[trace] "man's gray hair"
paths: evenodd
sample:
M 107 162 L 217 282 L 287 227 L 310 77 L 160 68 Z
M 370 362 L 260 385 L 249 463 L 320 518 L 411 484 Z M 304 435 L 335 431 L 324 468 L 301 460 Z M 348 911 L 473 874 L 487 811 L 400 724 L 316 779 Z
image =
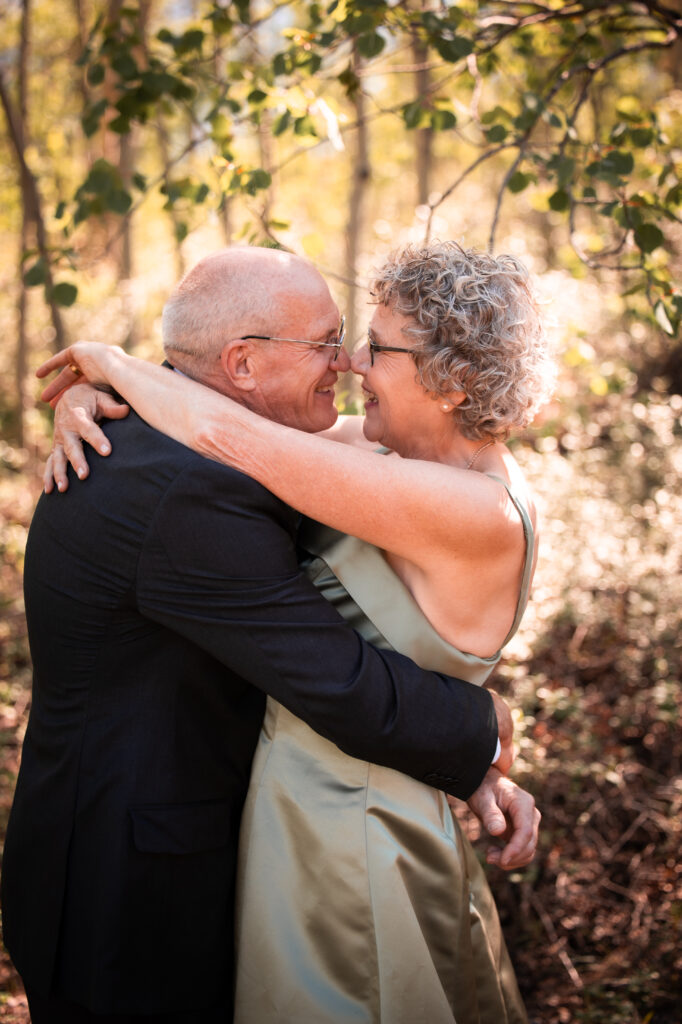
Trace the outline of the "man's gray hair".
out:
M 244 250 L 225 250 L 204 258 L 179 283 L 165 304 L 162 315 L 162 333 L 164 350 L 172 363 L 174 353 L 181 353 L 205 364 L 218 359 L 223 348 L 227 342 L 246 333 L 268 333 L 266 328 L 271 319 L 273 302 L 265 282 L 258 279 L 244 260 Z

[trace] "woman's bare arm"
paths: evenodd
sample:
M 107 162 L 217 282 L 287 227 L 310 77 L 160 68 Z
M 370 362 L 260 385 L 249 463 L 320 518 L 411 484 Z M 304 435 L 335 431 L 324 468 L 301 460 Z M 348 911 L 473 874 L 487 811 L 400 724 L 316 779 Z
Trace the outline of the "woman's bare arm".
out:
M 253 477 L 287 503 L 307 515 L 429 569 L 445 552 L 475 559 L 483 549 L 489 558 L 520 544 L 518 521 L 503 489 L 485 475 L 424 461 L 380 457 L 372 452 L 305 433 L 264 419 L 228 398 L 170 370 L 129 356 L 110 346 L 78 343 L 48 360 L 38 371 L 41 377 L 62 366 L 68 367 L 43 393 L 47 401 L 79 378 L 68 366 L 75 365 L 93 382 L 110 384 L 152 426 L 206 456 L 232 466 Z

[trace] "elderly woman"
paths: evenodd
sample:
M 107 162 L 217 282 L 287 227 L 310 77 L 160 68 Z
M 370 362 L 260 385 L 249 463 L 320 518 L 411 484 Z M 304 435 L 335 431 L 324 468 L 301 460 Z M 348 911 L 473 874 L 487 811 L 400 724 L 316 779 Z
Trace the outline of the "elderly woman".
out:
M 536 555 L 535 512 L 520 469 L 504 442 L 513 428 L 526 424 L 547 395 L 551 367 L 525 269 L 513 256 L 495 257 L 448 243 L 406 247 L 391 256 L 372 283 L 374 311 L 366 345 L 354 354 L 351 368 L 362 378 L 366 418 L 343 417 L 323 436 L 302 433 L 272 422 L 193 382 L 122 355 L 104 360 L 101 373 L 147 422 L 202 453 L 241 469 L 307 516 L 301 531 L 309 576 L 356 628 L 376 643 L 396 647 L 421 664 L 483 685 L 517 628 L 527 601 Z M 268 705 L 242 825 L 236 1024 L 379 1022 L 383 1024 L 518 1024 L 526 1019 L 491 896 L 480 867 L 443 794 L 399 773 L 350 758 L 272 701 Z M 76 345 L 62 359 L 78 359 L 84 350 Z M 74 459 L 83 476 L 82 454 Z

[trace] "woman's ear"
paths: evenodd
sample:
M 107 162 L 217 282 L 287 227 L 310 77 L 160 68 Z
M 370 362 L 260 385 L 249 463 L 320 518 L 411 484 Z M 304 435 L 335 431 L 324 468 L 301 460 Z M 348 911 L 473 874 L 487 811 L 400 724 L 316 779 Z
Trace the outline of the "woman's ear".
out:
M 448 413 L 461 404 L 466 397 L 466 392 L 459 390 L 454 390 L 445 396 L 438 396 L 438 401 L 443 412 Z
M 254 357 L 252 344 L 242 339 L 234 339 L 226 344 L 220 354 L 220 362 L 223 372 L 235 389 L 248 392 L 255 390 L 257 386 L 256 361 Z

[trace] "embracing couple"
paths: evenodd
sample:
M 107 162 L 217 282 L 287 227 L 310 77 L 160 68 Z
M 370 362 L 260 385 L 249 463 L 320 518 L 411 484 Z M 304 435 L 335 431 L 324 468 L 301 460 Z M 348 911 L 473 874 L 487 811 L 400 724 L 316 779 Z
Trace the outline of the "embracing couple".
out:
M 526 1019 L 483 871 L 451 812 L 447 796 L 465 799 L 499 843 L 487 857 L 507 870 L 531 861 L 540 820 L 531 797 L 504 776 L 511 762 L 511 721 L 504 702 L 482 687 L 525 610 L 536 554 L 533 506 L 518 466 L 503 443 L 512 428 L 527 423 L 545 395 L 550 366 L 525 270 L 518 262 L 441 243 L 399 250 L 376 275 L 369 341 L 350 358 L 343 347 L 343 322 L 321 275 L 302 258 L 269 249 L 233 248 L 202 259 L 173 292 L 162 314 L 167 368 L 144 363 L 110 347 L 79 343 L 47 361 L 41 374 L 64 367 L 45 395 L 61 396 L 46 491 L 33 518 L 25 561 L 26 610 L 34 669 L 33 700 L 5 851 L 2 886 L 5 943 L 24 980 L 34 1023 L 299 1024 L 518 1024 Z M 366 417 L 336 417 L 334 384 L 350 367 L 363 378 Z M 135 412 L 92 386 L 109 383 Z M 82 480 L 67 488 L 66 458 Z M 94 446 L 87 467 L 80 439 Z

